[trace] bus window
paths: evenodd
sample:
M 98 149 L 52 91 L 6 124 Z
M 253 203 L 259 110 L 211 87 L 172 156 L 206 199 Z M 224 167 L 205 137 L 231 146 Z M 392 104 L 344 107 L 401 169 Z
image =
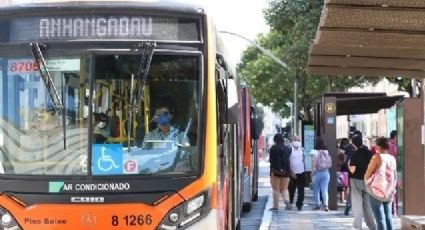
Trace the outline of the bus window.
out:
M 151 64 L 145 85 L 140 85 L 138 73 L 140 62 L 140 57 L 136 55 L 100 55 L 95 57 L 95 84 L 93 88 L 93 113 L 94 121 L 92 137 L 93 141 L 92 150 L 92 171 L 94 175 L 115 175 L 128 174 L 151 175 L 181 173 L 194 173 L 198 171 L 198 161 L 197 126 L 199 109 L 199 61 L 198 57 L 171 55 L 154 55 Z M 144 88 L 143 98 L 139 104 L 133 104 L 135 94 Z
M 1 109 L 0 118 L 0 146 L 2 166 L 2 170 L 5 174 L 66 175 L 82 175 L 87 174 L 87 166 L 85 161 L 87 157 L 87 138 L 88 133 L 86 93 L 88 86 L 86 79 L 81 71 L 81 61 L 86 58 L 76 57 L 55 57 L 45 56 L 46 61 L 53 84 L 63 105 L 64 109 L 55 109 L 52 103 L 52 99 L 47 90 L 44 82 L 41 78 L 38 65 L 30 55 L 20 56 L 2 57 L 0 62 L 2 67 L 0 78 L 1 85 L 0 96 Z

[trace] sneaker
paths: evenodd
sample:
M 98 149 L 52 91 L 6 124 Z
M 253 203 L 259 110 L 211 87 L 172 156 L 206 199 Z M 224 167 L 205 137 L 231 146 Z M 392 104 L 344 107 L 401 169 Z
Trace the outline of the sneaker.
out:
M 320 210 L 320 206 L 316 206 L 312 209 L 315 210 Z
M 329 210 L 327 206 L 324 206 L 324 211 L 328 212 Z

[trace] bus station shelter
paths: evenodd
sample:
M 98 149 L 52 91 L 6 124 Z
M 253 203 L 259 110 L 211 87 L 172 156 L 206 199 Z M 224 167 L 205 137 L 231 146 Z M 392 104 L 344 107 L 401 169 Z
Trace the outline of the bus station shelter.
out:
M 336 163 L 337 145 L 337 136 L 336 132 L 337 128 L 337 121 L 336 117 L 342 115 L 358 115 L 376 113 L 383 109 L 387 109 L 393 107 L 393 106 L 402 102 L 404 98 L 403 96 L 388 96 L 384 93 L 325 93 L 322 98 L 322 102 L 317 104 L 316 109 L 314 122 L 315 132 L 315 136 L 321 136 L 325 141 L 329 151 L 333 157 Z M 337 196 L 336 173 L 336 168 L 331 168 L 331 179 L 329 187 L 329 207 L 332 211 L 337 209 Z
M 325 0 L 325 3 L 315 38 L 309 49 L 308 73 L 312 75 L 324 75 L 330 77 L 338 75 L 351 76 L 367 76 L 400 77 L 420 79 L 422 83 L 425 76 L 425 1 L 421 0 Z M 421 84 L 421 96 L 416 118 L 412 118 L 411 122 L 419 122 L 419 126 L 398 137 L 405 139 L 404 148 L 409 145 L 408 141 L 419 144 L 414 147 L 422 154 L 411 154 L 405 149 L 404 169 L 409 168 L 415 173 L 416 178 L 410 178 L 412 174 L 405 172 L 404 177 L 405 183 L 414 179 L 415 185 L 406 186 L 404 214 L 413 215 L 425 215 L 425 166 L 424 151 L 420 127 L 424 125 L 424 115 L 423 84 Z M 413 160 L 420 163 L 420 166 L 410 167 L 407 163 Z M 406 114 L 411 115 L 413 111 Z

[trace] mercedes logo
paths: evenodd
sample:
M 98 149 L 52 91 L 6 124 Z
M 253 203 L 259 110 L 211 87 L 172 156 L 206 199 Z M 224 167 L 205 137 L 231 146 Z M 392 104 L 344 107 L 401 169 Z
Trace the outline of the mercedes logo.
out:
M 81 217 L 81 223 L 86 226 L 88 227 L 92 227 L 96 225 L 97 220 L 95 215 L 93 213 L 85 212 L 87 213 L 83 213 Z

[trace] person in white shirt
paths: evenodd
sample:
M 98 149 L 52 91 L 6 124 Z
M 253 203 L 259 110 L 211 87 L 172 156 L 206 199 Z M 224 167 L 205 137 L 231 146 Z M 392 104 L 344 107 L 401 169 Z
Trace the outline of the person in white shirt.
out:
M 291 148 L 292 150 L 290 158 L 290 164 L 292 172 L 291 179 L 288 187 L 290 196 L 290 203 L 293 204 L 295 195 L 295 190 L 298 190 L 298 194 L 296 204 L 298 211 L 302 210 L 304 199 L 305 177 L 304 170 L 305 172 L 304 154 L 304 150 L 301 144 L 300 137 L 294 136 L 292 139 Z

